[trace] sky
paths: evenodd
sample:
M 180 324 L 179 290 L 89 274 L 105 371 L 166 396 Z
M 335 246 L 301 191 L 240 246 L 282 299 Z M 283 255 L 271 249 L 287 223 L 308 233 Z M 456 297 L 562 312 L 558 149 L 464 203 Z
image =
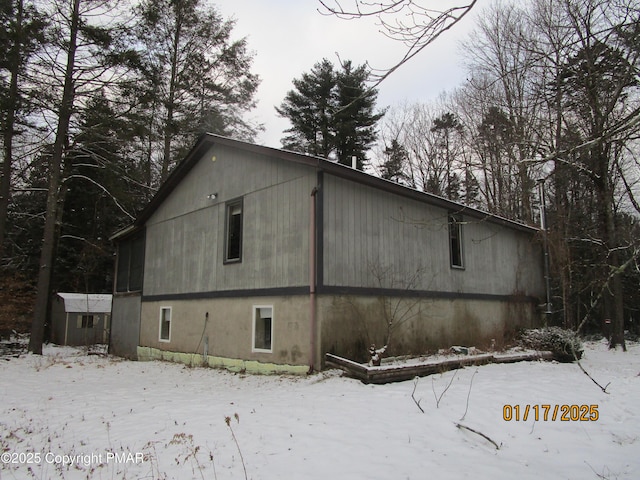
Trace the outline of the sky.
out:
M 290 126 L 287 120 L 278 116 L 274 107 L 281 104 L 287 92 L 293 88 L 292 80 L 311 70 L 314 64 L 326 58 L 338 65 L 338 59 L 350 60 L 358 66 L 366 62 L 373 68 L 383 69 L 394 65 L 405 52 L 401 44 L 387 38 L 381 33 L 374 19 L 342 20 L 332 16 L 323 16 L 318 10 L 321 6 L 318 0 L 213 0 L 224 18 L 235 18 L 234 38 L 247 37 L 249 49 L 255 53 L 252 71 L 260 76 L 261 83 L 256 96 L 258 104 L 249 117 L 265 126 L 265 130 L 256 137 L 256 143 L 279 149 L 283 131 Z M 483 5 L 481 1 L 469 15 L 384 81 L 379 87 L 378 108 L 392 107 L 404 103 L 426 102 L 435 99 L 444 91 L 453 89 L 464 81 L 465 73 L 458 43 L 473 30 L 474 16 Z

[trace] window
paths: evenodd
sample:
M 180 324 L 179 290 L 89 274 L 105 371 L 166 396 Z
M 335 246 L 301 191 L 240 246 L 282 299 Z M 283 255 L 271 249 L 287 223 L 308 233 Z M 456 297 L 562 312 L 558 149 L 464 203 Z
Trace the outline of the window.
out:
M 242 258 L 242 234 L 243 212 L 243 206 L 242 199 L 227 203 L 226 208 L 225 243 L 225 250 L 224 263 L 240 262 Z
M 171 334 L 171 307 L 162 307 L 160 311 L 160 325 L 159 329 L 160 333 L 159 336 L 159 340 L 163 342 L 169 342 Z
M 253 316 L 253 340 L 252 351 L 259 352 L 272 353 L 273 315 L 273 306 L 255 306 Z
M 450 259 L 451 267 L 456 268 L 463 268 L 462 232 L 462 224 L 463 224 L 461 216 L 452 214 L 453 215 L 449 215 L 449 221 Z
M 142 289 L 144 258 L 144 235 L 139 235 L 130 240 L 124 241 L 119 244 L 118 249 L 116 292 L 124 292 L 139 291 Z
M 78 323 L 77 327 L 80 328 L 94 328 L 94 315 L 79 315 L 78 318 Z

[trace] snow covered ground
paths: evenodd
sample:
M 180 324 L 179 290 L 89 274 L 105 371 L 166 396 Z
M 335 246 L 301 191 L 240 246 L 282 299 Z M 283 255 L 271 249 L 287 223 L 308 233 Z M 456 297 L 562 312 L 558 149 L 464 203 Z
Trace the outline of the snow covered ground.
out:
M 85 355 L 81 350 L 48 346 L 44 356 L 27 355 L 0 362 L 0 479 L 244 479 L 448 479 L 468 477 L 478 479 L 640 479 L 640 344 L 628 344 L 629 352 L 607 351 L 605 343 L 588 343 L 582 365 L 603 385 L 609 383 L 606 395 L 574 364 L 531 362 L 473 367 L 418 379 L 414 396 L 424 410 L 423 414 L 413 400 L 414 381 L 383 385 L 364 385 L 333 370 L 308 377 L 253 376 L 159 362 L 131 362 L 104 356 Z M 595 406 L 596 410 L 567 409 L 569 421 L 561 421 L 562 405 Z M 572 421 L 578 414 L 595 420 Z M 546 422 L 542 405 L 551 405 Z M 552 417 L 555 405 L 560 405 L 555 421 Z M 529 405 L 528 419 L 523 421 L 525 406 Z M 479 433 L 455 426 L 459 423 Z M 515 419 L 518 404 L 520 420 Z

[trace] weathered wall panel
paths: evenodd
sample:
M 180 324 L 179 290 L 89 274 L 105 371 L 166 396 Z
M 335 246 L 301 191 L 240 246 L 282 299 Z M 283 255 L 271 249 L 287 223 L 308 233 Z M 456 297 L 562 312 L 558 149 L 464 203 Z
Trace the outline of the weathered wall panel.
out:
M 214 146 L 193 168 L 147 222 L 147 242 L 144 295 L 178 294 L 230 290 L 301 286 L 308 283 L 308 233 L 310 194 L 316 183 L 315 169 L 221 146 Z M 234 264 L 223 264 L 226 202 L 243 197 L 243 231 L 242 262 Z M 206 196 L 217 193 L 217 198 L 211 199 Z
M 443 209 L 329 175 L 325 175 L 323 184 L 325 204 L 323 221 L 324 255 L 323 263 L 324 286 L 378 287 L 494 295 L 512 295 L 519 294 L 539 296 L 543 293 L 542 258 L 539 244 L 531 233 L 514 230 L 485 220 L 478 220 L 462 213 L 464 223 L 462 233 L 464 269 L 457 269 L 450 266 L 448 211 Z
M 112 306 L 112 313 L 109 346 L 109 354 L 131 359 L 137 359 L 137 347 L 139 343 L 141 304 L 141 299 L 140 295 L 114 295 Z

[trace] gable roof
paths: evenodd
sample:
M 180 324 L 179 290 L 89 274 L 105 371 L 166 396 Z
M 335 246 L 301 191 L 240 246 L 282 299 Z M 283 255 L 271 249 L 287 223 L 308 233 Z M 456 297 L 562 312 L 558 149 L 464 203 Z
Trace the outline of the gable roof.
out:
M 309 166 L 321 171 L 349 180 L 375 188 L 476 218 L 503 225 L 513 229 L 531 232 L 536 232 L 540 229 L 531 226 L 452 201 L 430 193 L 424 192 L 384 179 L 369 174 L 317 156 L 305 154 L 258 145 L 214 134 L 207 133 L 202 135 L 188 154 L 176 167 L 162 185 L 149 203 L 140 213 L 131 225 L 117 232 L 110 239 L 117 240 L 130 236 L 139 230 L 205 153 L 213 146 L 217 144 L 272 157 L 285 161 Z

